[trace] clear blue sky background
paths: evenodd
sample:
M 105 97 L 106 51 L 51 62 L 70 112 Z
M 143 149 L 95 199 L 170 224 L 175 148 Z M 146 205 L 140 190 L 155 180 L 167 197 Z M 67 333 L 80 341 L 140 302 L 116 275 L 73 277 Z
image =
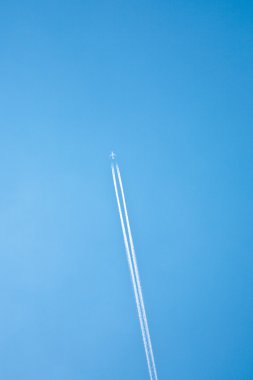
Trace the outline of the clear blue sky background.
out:
M 253 8 L 252 1 L 82 1 L 0 1 L 0 182 L 0 378 L 4 380 L 60 380 L 147 379 L 148 375 L 120 227 L 110 170 L 109 150 L 115 149 L 123 177 L 158 371 L 160 379 L 187 380 L 249 380 L 253 378 L 253 241 L 253 149 Z

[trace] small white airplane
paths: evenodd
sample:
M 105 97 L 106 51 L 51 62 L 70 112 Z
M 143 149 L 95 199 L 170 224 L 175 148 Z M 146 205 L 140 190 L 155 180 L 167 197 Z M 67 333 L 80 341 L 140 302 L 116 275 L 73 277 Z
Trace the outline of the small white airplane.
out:
M 112 151 L 110 155 L 110 156 L 112 159 L 113 161 L 115 159 L 116 155 L 113 151 Z

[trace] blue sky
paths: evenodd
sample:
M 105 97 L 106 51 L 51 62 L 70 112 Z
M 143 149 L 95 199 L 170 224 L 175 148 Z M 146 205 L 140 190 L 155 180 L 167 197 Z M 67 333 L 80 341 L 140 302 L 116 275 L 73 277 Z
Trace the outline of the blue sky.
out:
M 0 230 L 0 378 L 7 380 L 147 379 L 148 375 L 111 178 L 109 154 L 112 148 L 116 151 L 124 183 L 158 372 L 160 379 L 187 380 L 244 380 L 253 378 L 253 296 L 253 244 L 252 239 L 253 217 L 253 112 L 252 107 L 253 85 L 253 7 L 250 1 L 84 1 L 40 1 L 2 1 L 0 5 L 0 69 L 1 75 L 0 98 Z

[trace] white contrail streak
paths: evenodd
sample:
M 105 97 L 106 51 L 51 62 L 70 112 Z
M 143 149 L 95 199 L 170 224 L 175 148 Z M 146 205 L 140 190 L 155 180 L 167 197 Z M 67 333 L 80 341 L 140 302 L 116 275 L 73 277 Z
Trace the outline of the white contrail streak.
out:
M 142 316 L 144 321 L 144 325 L 145 331 L 147 337 L 148 347 L 151 359 L 152 368 L 155 380 L 159 380 L 158 379 L 156 368 L 153 351 L 151 341 L 149 329 L 147 319 L 144 303 L 139 273 L 137 263 L 133 240 L 127 210 L 125 198 L 120 172 L 118 165 L 116 165 L 116 168 L 119 182 L 121 191 L 124 209 L 127 227 L 130 244 L 133 264 L 134 268 L 134 272 L 136 280 L 138 293 L 140 302 Z
M 126 231 L 122 214 L 122 211 L 119 198 L 116 180 L 114 167 L 112 164 L 112 174 L 115 192 L 117 201 L 119 214 L 120 218 L 124 241 L 129 268 L 133 286 L 135 299 L 137 307 L 138 315 L 141 329 L 144 346 L 148 367 L 150 378 L 152 380 L 153 380 L 152 370 L 149 356 L 149 352 L 147 340 L 144 326 L 142 316 L 140 302 L 138 295 L 138 293 L 135 279 L 134 274 L 133 266 L 127 238 Z

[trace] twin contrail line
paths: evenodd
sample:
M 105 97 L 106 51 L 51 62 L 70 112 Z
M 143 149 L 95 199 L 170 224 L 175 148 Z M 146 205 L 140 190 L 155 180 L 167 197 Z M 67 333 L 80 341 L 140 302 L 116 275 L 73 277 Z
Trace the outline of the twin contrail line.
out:
M 154 378 L 158 380 L 153 352 L 150 335 L 147 319 L 144 303 L 141 286 L 139 273 L 137 263 L 136 257 L 133 240 L 129 221 L 128 215 L 125 198 L 120 172 L 118 165 L 116 165 L 117 172 L 121 191 L 125 214 L 130 244 L 131 249 L 134 268 L 135 275 L 137 284 L 137 289 L 139 294 L 140 302 L 144 324 L 146 332 L 149 350 L 150 351 L 151 361 L 154 373 Z
M 152 374 L 151 366 L 149 356 L 147 342 L 146 337 L 141 311 L 138 295 L 136 283 L 135 281 L 133 268 L 130 251 L 125 228 L 124 222 L 122 214 L 121 206 L 119 198 L 116 180 L 114 167 L 112 164 L 112 173 L 114 185 L 115 192 L 117 201 L 120 218 L 123 235 L 126 252 L 129 268 L 133 286 L 138 315 L 141 328 L 142 336 L 147 360 L 148 368 L 151 380 L 153 379 Z
M 121 204 L 120 200 L 115 172 L 115 167 L 112 163 L 112 174 L 116 198 L 118 207 L 122 230 L 126 252 L 129 267 L 134 293 L 137 309 L 141 330 L 146 356 L 150 379 L 153 380 L 158 380 L 154 357 L 146 314 L 143 297 L 136 257 L 133 241 L 127 210 L 125 197 L 120 172 L 118 165 L 116 165 L 117 177 L 119 183 L 121 196 L 123 203 L 124 215 L 126 222 L 127 227 L 128 237 L 127 236 L 125 224 L 123 216 Z M 129 247 L 129 242 L 130 244 L 130 250 Z

